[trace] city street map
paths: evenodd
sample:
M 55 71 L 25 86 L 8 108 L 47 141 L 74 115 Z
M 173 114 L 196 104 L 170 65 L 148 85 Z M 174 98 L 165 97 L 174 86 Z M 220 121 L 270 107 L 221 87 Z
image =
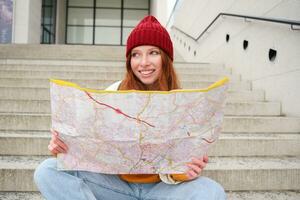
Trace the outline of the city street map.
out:
M 58 170 L 80 170 L 110 174 L 155 174 L 159 173 L 166 174 L 182 173 L 187 170 L 186 163 L 191 161 L 192 157 L 199 157 L 205 154 L 209 146 L 216 142 L 221 131 L 229 78 L 225 78 L 204 89 L 195 89 L 164 91 L 139 91 L 135 90 L 115 91 L 99 90 L 84 88 L 74 83 L 50 79 L 52 129 L 56 130 L 61 138 L 68 147 L 68 152 L 64 154 L 58 154 Z

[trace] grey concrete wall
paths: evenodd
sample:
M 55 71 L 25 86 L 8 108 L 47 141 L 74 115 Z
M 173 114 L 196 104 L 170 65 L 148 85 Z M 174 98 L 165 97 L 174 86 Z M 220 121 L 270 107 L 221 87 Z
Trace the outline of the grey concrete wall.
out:
M 56 25 L 56 44 L 65 44 L 65 40 L 66 18 L 66 0 L 60 0 L 58 1 L 57 2 L 57 8 Z
M 28 29 L 29 11 L 28 13 L 29 7 L 29 0 L 25 0 L 21 1 L 14 0 L 14 6 L 13 15 L 14 13 L 13 20 L 13 28 L 12 39 L 12 43 L 26 43 L 28 36 Z
M 38 44 L 40 43 L 41 27 L 41 13 L 42 1 L 40 0 L 30 0 L 29 3 L 29 23 L 28 39 L 28 43 L 33 44 Z
M 176 2 L 176 0 L 165 0 L 161 1 L 157 0 L 152 0 L 151 3 L 151 14 L 155 16 L 160 22 L 163 26 L 166 26 L 173 8 L 173 7 Z
M 300 116 L 300 105 L 297 100 L 300 99 L 300 89 L 299 85 L 300 75 L 300 61 L 298 57 L 300 54 L 300 32 L 291 30 L 289 25 L 284 25 L 280 24 L 240 19 L 229 17 L 222 17 L 196 42 L 177 31 L 173 30 L 172 35 L 175 47 L 185 60 L 195 62 L 203 62 L 222 63 L 227 67 L 232 68 L 234 73 L 238 73 L 242 75 L 242 79 L 251 80 L 253 84 L 253 89 L 261 89 L 266 91 L 266 100 L 282 102 L 282 114 L 290 116 Z M 270 18 L 300 21 L 300 1 L 296 0 L 267 0 L 263 1 L 257 0 L 248 1 L 238 0 L 183 0 L 181 6 L 176 14 L 175 25 L 188 34 L 194 37 L 198 36 L 220 12 L 226 12 L 230 13 Z M 273 61 L 269 61 L 268 56 L 268 52 L 270 48 L 277 50 L 277 58 Z M 243 40 L 248 40 L 249 44 L 248 48 L 244 51 L 243 46 Z M 226 34 L 230 35 L 229 43 L 225 41 Z
M 38 0 L 14 0 L 14 7 L 13 30 L 12 43 L 26 43 L 39 44 L 40 42 L 41 17 L 41 7 L 42 1 Z

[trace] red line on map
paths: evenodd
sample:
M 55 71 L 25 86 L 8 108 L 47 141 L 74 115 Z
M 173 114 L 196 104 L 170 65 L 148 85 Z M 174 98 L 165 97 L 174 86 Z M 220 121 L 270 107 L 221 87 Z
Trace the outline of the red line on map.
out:
M 115 108 L 107 104 L 103 103 L 100 102 L 95 99 L 91 96 L 91 94 L 86 91 L 84 91 L 90 99 L 91 99 L 95 102 L 100 105 L 105 106 L 113 110 L 117 113 L 123 115 L 128 118 L 136 120 L 139 122 L 142 122 L 148 125 L 149 126 L 154 127 L 156 126 L 152 125 L 149 123 L 143 120 L 137 119 L 139 118 L 132 117 L 126 114 L 119 109 L 120 108 Z
M 216 141 L 214 140 L 209 140 L 205 138 L 201 138 L 208 143 L 212 143 Z

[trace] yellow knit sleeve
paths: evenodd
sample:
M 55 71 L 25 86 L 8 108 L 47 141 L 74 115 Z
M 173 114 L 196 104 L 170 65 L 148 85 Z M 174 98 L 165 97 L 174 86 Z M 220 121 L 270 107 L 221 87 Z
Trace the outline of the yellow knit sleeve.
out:
M 182 181 L 180 182 L 184 181 L 188 181 L 189 180 L 187 176 L 185 175 L 187 174 L 171 174 L 171 178 L 176 181 Z

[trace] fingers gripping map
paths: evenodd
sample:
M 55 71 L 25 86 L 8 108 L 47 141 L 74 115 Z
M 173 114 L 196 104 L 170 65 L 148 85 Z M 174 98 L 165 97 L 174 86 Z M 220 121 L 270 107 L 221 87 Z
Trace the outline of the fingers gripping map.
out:
M 161 91 L 116 91 L 94 90 L 81 87 L 73 83 L 59 80 L 51 80 L 50 90 L 51 94 L 52 128 L 59 132 L 59 136 L 69 148 L 67 154 L 58 154 L 58 168 L 64 170 L 81 170 L 111 174 L 131 174 L 182 173 L 186 171 L 185 163 L 190 162 L 192 157 L 198 157 L 204 154 L 209 146 L 216 141 L 221 131 L 226 94 L 228 86 L 228 79 L 224 78 L 205 89 L 193 90 L 175 90 L 167 92 Z

